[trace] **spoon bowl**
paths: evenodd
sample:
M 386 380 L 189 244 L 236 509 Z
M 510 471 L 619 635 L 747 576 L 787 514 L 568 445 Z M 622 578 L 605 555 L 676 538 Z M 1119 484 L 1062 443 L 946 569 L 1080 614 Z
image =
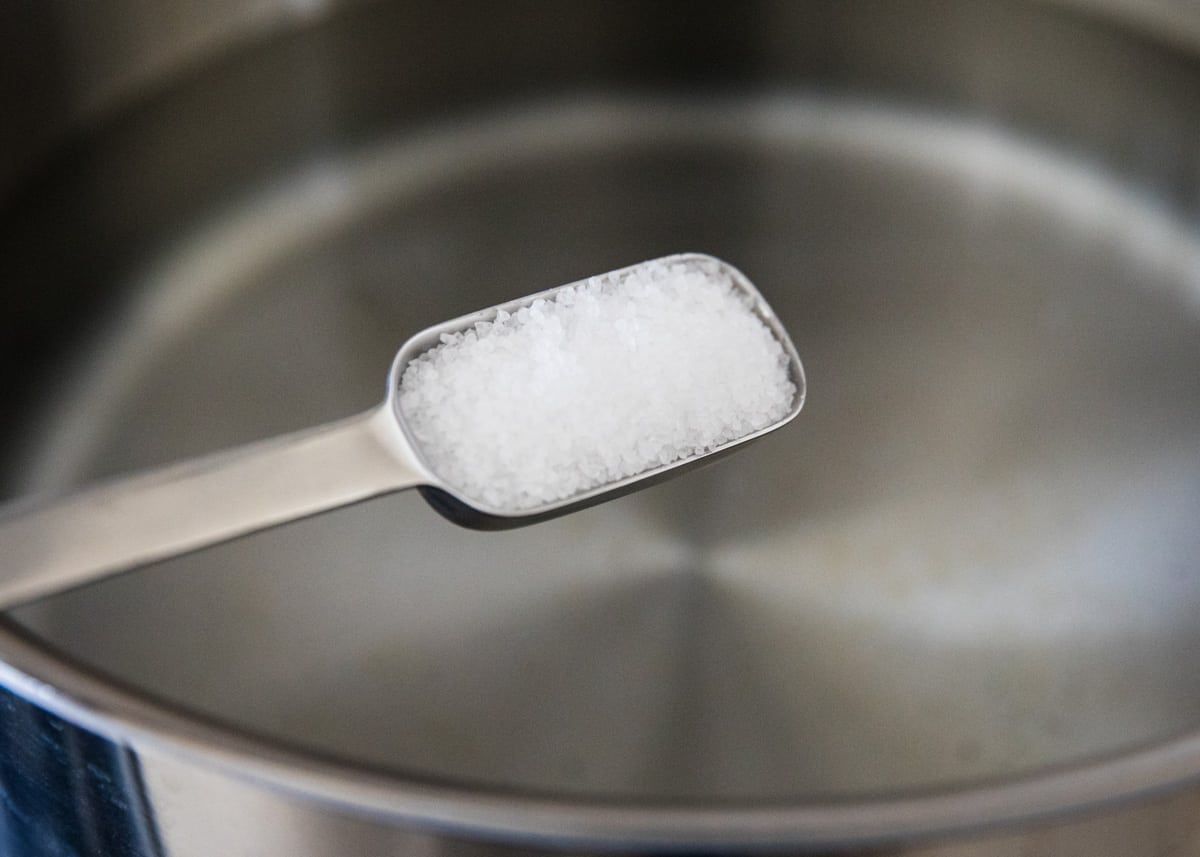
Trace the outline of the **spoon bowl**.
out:
M 777 316 L 749 279 L 737 268 L 707 254 L 689 253 L 655 259 L 592 278 L 569 283 L 431 326 L 410 338 L 398 352 L 389 374 L 387 403 L 405 440 L 406 453 L 416 458 L 428 481 L 416 487 L 431 506 L 455 523 L 475 529 L 489 530 L 508 529 L 543 521 L 628 494 L 722 458 L 739 447 L 785 425 L 798 415 L 805 401 L 806 381 L 802 364 L 790 338 Z M 446 337 L 491 322 L 501 313 L 514 314 L 540 300 L 551 301 L 564 290 L 580 288 L 591 280 L 619 281 L 648 267 L 665 265 L 681 266 L 729 284 L 780 346 L 787 362 L 786 374 L 795 391 L 783 415 L 766 425 L 719 444 L 701 454 L 685 456 L 559 499 L 520 509 L 505 508 L 468 495 L 437 474 L 437 468 L 426 459 L 397 399 L 405 371 L 414 359 L 430 351 Z

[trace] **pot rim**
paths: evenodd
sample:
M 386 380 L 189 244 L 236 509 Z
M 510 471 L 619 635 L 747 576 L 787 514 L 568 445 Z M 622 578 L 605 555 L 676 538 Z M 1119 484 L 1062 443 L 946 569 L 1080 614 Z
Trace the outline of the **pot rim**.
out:
M 557 796 L 386 769 L 289 744 L 191 713 L 132 689 L 55 651 L 6 617 L 0 620 L 0 684 L 41 708 L 140 753 L 166 755 L 343 811 L 435 832 L 546 846 L 679 849 L 695 847 L 865 845 L 973 832 L 1085 813 L 1186 785 L 1200 778 L 1200 731 L 1094 758 L 1009 777 L 931 788 L 910 793 L 764 801 L 628 800 L 577 795 Z

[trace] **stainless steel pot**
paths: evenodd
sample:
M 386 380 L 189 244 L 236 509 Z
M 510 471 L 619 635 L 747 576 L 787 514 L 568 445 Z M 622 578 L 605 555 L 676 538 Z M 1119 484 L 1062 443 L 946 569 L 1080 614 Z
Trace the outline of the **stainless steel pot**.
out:
M 944 855 L 1200 853 L 1200 445 L 1200 13 L 1176 3 L 845 2 L 725 4 L 392 4 L 238 0 L 205 4 L 129 2 L 5 8 L 3 106 L 10 136 L 0 137 L 0 329 L 5 497 L 57 491 L 86 480 L 328 420 L 377 401 L 380 367 L 411 330 L 514 295 L 669 252 L 703 249 L 742 266 L 784 318 L 810 368 L 810 406 L 797 426 L 706 472 L 549 524 L 503 535 L 457 531 L 409 496 L 383 500 L 218 547 L 21 609 L 1 625 L 0 840 L 12 854 L 321 855 L 401 853 L 819 851 Z

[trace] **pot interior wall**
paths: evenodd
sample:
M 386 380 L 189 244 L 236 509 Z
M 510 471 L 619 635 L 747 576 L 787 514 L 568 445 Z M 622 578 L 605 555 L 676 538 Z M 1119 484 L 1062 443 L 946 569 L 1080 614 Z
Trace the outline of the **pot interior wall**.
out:
M 1177 735 L 1200 724 L 1200 447 L 1200 247 L 1195 240 L 1200 73 L 1194 59 L 1087 17 L 1022 4 L 828 3 L 674 8 L 678 15 L 615 4 L 496 10 L 497 20 L 472 26 L 413 4 L 362 8 L 190 74 L 83 137 L 11 201 L 2 232 L 6 347 L 37 362 L 5 423 L 32 440 L 8 470 L 13 490 L 46 491 L 347 415 L 378 402 L 390 356 L 411 331 L 472 309 L 646 258 L 687 249 L 713 253 L 743 267 L 787 323 L 809 370 L 810 400 L 797 424 L 726 461 L 686 478 L 546 525 L 495 535 L 453 529 L 414 496 L 390 497 L 194 554 L 22 609 L 14 618 L 52 645 L 150 695 L 233 726 L 355 761 L 496 787 L 614 796 L 780 800 L 910 790 L 1024 773 Z

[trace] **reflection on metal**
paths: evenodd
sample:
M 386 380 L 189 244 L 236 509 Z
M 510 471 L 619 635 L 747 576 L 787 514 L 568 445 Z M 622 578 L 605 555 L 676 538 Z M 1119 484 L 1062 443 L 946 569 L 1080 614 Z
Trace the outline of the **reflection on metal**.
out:
M 158 857 L 162 854 L 150 807 L 146 803 L 136 760 L 128 749 L 80 728 L 6 690 L 0 689 L 0 852 L 7 855 L 92 854 Z

